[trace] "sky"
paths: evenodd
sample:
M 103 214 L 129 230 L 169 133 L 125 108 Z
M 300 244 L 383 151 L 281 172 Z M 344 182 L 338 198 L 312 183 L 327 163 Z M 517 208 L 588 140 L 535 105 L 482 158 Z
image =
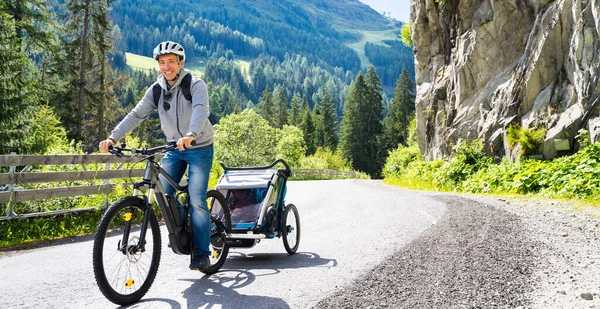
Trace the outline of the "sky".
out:
M 370 6 L 375 10 L 380 13 L 384 12 L 391 13 L 391 16 L 403 22 L 410 22 L 410 8 L 411 0 L 359 0 L 362 2 Z

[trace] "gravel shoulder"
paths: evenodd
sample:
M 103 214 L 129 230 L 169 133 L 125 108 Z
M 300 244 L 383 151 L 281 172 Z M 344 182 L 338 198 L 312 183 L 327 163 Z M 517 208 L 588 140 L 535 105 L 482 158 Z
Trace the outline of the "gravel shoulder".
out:
M 314 308 L 600 308 L 600 209 L 590 207 L 580 208 L 568 203 L 536 199 L 502 199 L 470 195 L 434 194 L 435 198 L 446 203 L 448 207 L 447 213 L 436 225 L 411 243 L 399 249 L 381 264 L 337 292 L 321 300 Z

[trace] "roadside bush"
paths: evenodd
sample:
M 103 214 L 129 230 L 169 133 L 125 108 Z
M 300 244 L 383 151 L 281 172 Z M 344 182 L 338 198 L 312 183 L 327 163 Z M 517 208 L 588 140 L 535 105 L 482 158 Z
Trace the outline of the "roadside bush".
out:
M 353 170 L 349 161 L 345 159 L 340 149 L 334 152 L 328 148 L 323 148 L 319 147 L 312 155 L 303 157 L 300 159 L 299 168 L 314 169 L 333 170 L 347 172 L 354 172 L 354 177 L 360 179 L 370 179 L 369 175 L 362 172 L 354 171 Z M 294 176 L 293 180 L 307 180 L 330 179 L 333 177 L 338 177 L 327 173 L 320 176 Z M 343 178 L 347 176 L 339 176 Z
M 483 151 L 483 145 L 481 140 L 470 141 L 472 142 L 467 141 L 460 143 L 456 149 L 454 154 L 448 165 L 444 166 L 444 175 L 447 180 L 446 182 L 451 183 L 453 187 L 462 187 L 462 182 L 466 180 L 480 170 L 493 163 L 493 159 Z
M 519 164 L 515 165 L 516 172 L 513 177 L 510 193 L 527 194 L 533 194 L 538 193 L 541 189 L 547 185 L 547 172 L 552 163 L 551 161 L 529 160 L 524 160 Z
M 418 145 L 414 144 L 414 145 L 406 147 L 401 145 L 396 149 L 392 151 L 389 151 L 388 157 L 385 164 L 383 168 L 383 173 L 385 178 L 398 178 L 405 174 L 410 163 L 421 159 L 419 150 Z
M 462 145 L 458 147 L 452 159 L 448 161 L 424 161 L 414 156 L 410 156 L 407 149 L 399 149 L 391 153 L 386 163 L 385 176 L 384 182 L 414 189 L 422 189 L 436 191 L 451 191 L 477 193 L 516 194 L 532 194 L 555 198 L 600 199 L 600 143 L 591 144 L 572 156 L 557 158 L 551 161 L 544 161 L 529 159 L 523 159 L 516 163 L 506 158 L 496 165 L 483 151 L 480 144 L 476 142 Z
M 506 158 L 505 158 L 498 164 L 492 164 L 480 169 L 473 175 L 465 180 L 462 185 L 462 189 L 466 192 L 479 193 L 491 193 L 510 192 L 513 179 L 516 171 L 514 162 Z
M 292 126 L 284 125 L 284 127 L 277 131 L 277 136 L 276 157 L 283 159 L 292 167 L 298 167 L 301 159 L 306 151 L 306 145 L 304 140 L 303 133 L 299 128 Z
M 545 174 L 544 187 L 540 190 L 541 194 L 549 196 L 557 196 L 573 198 L 594 198 L 596 199 L 600 197 L 600 143 L 595 143 L 584 148 L 573 156 L 557 158 L 552 163 Z
M 335 152 L 328 148 L 324 148 L 318 147 L 315 153 L 309 156 L 303 157 L 300 160 L 300 168 L 306 168 L 327 169 L 345 171 L 352 171 L 351 162 L 345 159 L 340 149 Z
M 453 189 L 447 178 L 444 174 L 444 170 L 448 167 L 449 163 L 442 160 L 427 161 L 421 161 L 417 160 L 409 164 L 408 171 L 406 175 L 407 179 L 414 179 L 413 184 L 419 186 L 415 189 L 420 189 L 436 191 L 448 191 Z

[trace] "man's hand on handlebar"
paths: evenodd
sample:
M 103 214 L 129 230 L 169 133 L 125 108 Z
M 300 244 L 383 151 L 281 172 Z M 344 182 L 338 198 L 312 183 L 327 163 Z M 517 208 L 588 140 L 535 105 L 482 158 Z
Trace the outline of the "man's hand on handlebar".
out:
M 191 147 L 194 143 L 194 137 L 190 136 L 184 136 L 177 141 L 177 148 L 181 151 Z
M 114 143 L 111 139 L 108 139 L 104 140 L 99 143 L 99 147 L 100 151 L 104 153 L 108 153 L 109 149 L 110 146 L 114 145 Z

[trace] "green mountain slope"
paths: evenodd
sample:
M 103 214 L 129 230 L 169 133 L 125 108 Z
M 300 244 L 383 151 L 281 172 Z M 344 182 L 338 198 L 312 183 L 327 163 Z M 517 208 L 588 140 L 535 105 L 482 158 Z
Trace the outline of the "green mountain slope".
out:
M 369 7 L 356 0 L 339 0 L 335 1 L 313 0 L 304 1 L 292 0 L 207 0 L 201 1 L 195 0 L 172 2 L 158 2 L 150 0 L 121 0 L 115 2 L 111 15 L 121 31 L 123 41 L 120 47 L 126 51 L 142 55 L 149 55 L 157 42 L 168 39 L 179 41 L 187 47 L 191 58 L 206 57 L 217 51 L 219 43 L 236 55 L 252 57 L 265 53 L 283 59 L 286 53 L 302 54 L 312 63 L 324 62 L 325 64 L 356 72 L 362 67 L 359 57 L 352 49 L 344 45 L 344 41 L 361 39 L 359 35 L 349 35 L 344 29 L 381 30 L 391 26 L 387 20 Z
M 334 0 L 330 1 L 322 0 L 289 0 L 298 5 L 311 14 L 329 22 L 337 29 L 379 30 L 383 30 L 394 26 L 391 22 L 374 10 L 365 4 L 357 0 Z

